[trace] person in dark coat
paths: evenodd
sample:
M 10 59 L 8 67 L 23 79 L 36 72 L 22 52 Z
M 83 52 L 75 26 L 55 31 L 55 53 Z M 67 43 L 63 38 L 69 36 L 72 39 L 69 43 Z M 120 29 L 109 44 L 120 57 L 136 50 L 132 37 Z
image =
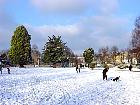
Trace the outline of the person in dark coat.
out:
M 104 69 L 102 73 L 103 73 L 103 80 L 106 79 L 107 81 L 107 74 L 106 73 L 108 72 L 109 68 L 108 67 Z
M 8 74 L 10 74 L 10 68 L 8 66 L 7 71 L 8 69 Z
M 80 64 L 79 66 L 77 63 L 76 68 L 77 73 L 80 73 Z
M 76 64 L 76 71 L 78 74 L 78 64 Z
M 2 75 L 2 62 L 0 60 L 0 71 Z
M 132 65 L 130 64 L 129 69 L 131 72 L 132 69 Z
M 0 71 L 2 75 L 2 65 L 0 65 Z

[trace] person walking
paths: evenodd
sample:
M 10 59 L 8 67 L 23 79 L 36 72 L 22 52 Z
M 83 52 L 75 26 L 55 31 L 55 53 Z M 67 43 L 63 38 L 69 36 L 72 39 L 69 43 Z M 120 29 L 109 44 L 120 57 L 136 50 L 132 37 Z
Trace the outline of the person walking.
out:
M 0 71 L 2 75 L 2 65 L 0 65 Z
M 132 71 L 132 65 L 130 63 L 129 70 Z
M 107 71 L 108 73 L 109 67 L 107 67 L 103 70 L 102 74 L 103 72 L 103 80 L 106 79 L 107 81 L 107 73 L 106 75 Z
M 77 64 L 76 67 L 76 72 L 79 73 L 80 73 L 80 65 Z
M 7 71 L 8 69 L 8 74 L 10 74 L 10 68 L 8 66 Z
M 78 64 L 76 64 L 76 71 L 78 74 Z
M 0 71 L 2 75 L 2 62 L 0 60 Z

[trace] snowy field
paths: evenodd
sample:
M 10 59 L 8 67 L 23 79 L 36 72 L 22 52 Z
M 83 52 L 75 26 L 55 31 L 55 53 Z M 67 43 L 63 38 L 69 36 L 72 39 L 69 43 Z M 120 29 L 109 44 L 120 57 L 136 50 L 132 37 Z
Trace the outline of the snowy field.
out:
M 7 70 L 5 67 L 3 70 L 4 73 L 1 75 L 0 73 L 0 105 L 140 105 L 140 74 L 139 69 L 132 69 L 135 70 L 131 72 L 127 69 L 121 69 L 115 68 L 109 69 L 108 76 L 108 80 L 103 82 L 102 77 L 102 68 L 96 68 L 93 70 L 87 69 L 89 68 L 81 69 L 81 73 L 77 74 L 75 70 L 75 68 L 10 68 L 11 70 L 11 74 L 7 74 Z M 111 79 L 115 77 L 120 75 L 120 80 L 117 82 L 112 81 Z

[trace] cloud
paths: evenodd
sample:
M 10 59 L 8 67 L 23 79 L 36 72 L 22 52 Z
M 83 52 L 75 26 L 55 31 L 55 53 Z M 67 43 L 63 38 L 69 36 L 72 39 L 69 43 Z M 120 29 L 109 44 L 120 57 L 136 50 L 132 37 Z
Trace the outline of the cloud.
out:
M 110 17 L 106 16 L 95 16 L 90 18 L 85 21 L 91 25 L 86 27 L 93 27 L 89 30 L 91 30 L 89 34 L 90 43 L 93 43 L 92 47 L 96 49 L 100 48 L 101 47 L 117 45 L 118 46 L 121 48 L 126 48 L 129 42 L 130 36 L 128 36 L 128 31 L 130 30 L 126 29 L 126 25 L 128 25 L 128 23 L 127 19 L 123 18 L 114 17 L 108 16 Z M 89 40 L 88 41 L 89 43 Z
M 64 42 L 67 42 L 67 46 L 68 46 L 76 53 L 82 53 L 85 48 L 91 47 L 96 50 L 101 47 L 107 46 L 111 46 L 116 45 L 120 47 L 118 48 L 125 48 L 128 46 L 130 38 L 130 34 L 129 30 L 125 27 L 128 26 L 128 22 L 126 18 L 117 17 L 112 15 L 113 14 L 118 10 L 119 6 L 118 0 L 30 0 L 35 7 L 39 8 L 39 10 L 43 10 L 47 15 L 48 13 L 55 14 L 73 14 L 79 16 L 78 21 L 74 20 L 73 23 L 63 25 L 61 25 L 65 23 L 60 24 L 58 20 L 57 26 L 56 24 L 52 25 L 48 25 L 46 24 L 38 26 L 32 25 L 32 23 L 29 23 L 25 24 L 26 27 L 28 31 L 32 38 L 31 40 L 31 44 L 37 44 L 40 50 L 43 48 L 48 39 L 48 36 L 57 35 L 61 35 Z M 4 11 L 0 11 L 0 46 L 1 44 L 0 50 L 2 49 L 9 48 L 10 44 L 11 37 L 17 25 L 16 21 Z M 91 17 L 91 15 L 87 17 L 85 14 L 90 11 L 92 15 Z M 0 0 L 0 5 L 2 5 L 4 0 Z M 68 19 L 74 18 L 73 15 L 69 18 L 68 16 Z M 96 11 L 96 16 L 92 14 Z M 84 16 L 78 15 L 80 14 L 84 14 Z
M 28 30 L 31 35 L 32 41 L 31 39 L 32 43 L 33 44 L 37 44 L 39 46 L 40 50 L 43 49 L 43 48 L 45 44 L 48 40 L 48 36 L 57 35 L 62 36 L 63 40 L 64 39 L 66 40 L 63 42 L 67 42 L 67 39 L 71 39 L 75 37 L 80 34 L 80 31 L 76 24 L 70 25 L 53 25 L 55 26 L 51 25 L 35 26 L 30 25 L 26 24 L 24 25 L 26 26 Z M 72 40 L 71 42 L 73 42 Z
M 0 43 L 1 47 L 0 45 L 0 50 L 4 50 L 9 48 L 10 44 L 11 37 L 13 33 L 13 31 L 15 28 L 17 24 L 12 18 L 12 17 L 7 14 L 6 12 L 2 11 L 0 11 Z
M 26 25 L 26 28 L 27 26 L 30 34 L 31 32 L 32 38 L 32 43 L 38 42 L 39 48 L 41 48 L 41 50 L 46 42 L 47 42 L 48 36 L 57 35 L 61 35 L 64 42 L 67 42 L 67 44 L 74 52 L 79 53 L 79 52 L 82 53 L 85 48 L 91 47 L 96 50 L 97 50 L 101 47 L 110 46 L 108 47 L 115 45 L 119 46 L 119 48 L 124 48 L 128 47 L 129 40 L 130 38 L 130 34 L 129 34 L 127 29 L 126 28 L 126 24 L 127 26 L 128 22 L 126 19 L 114 17 L 100 16 L 92 16 L 94 17 L 90 17 L 82 19 L 78 22 L 70 25 L 48 25 L 38 26 Z
M 100 13 L 105 15 L 106 13 L 106 15 L 111 14 L 112 14 L 117 11 L 119 7 L 119 3 L 118 0 L 95 0 L 95 5 L 94 5 L 97 10 L 101 12 Z
M 86 0 L 31 0 L 32 4 L 38 8 L 46 12 L 50 13 L 54 12 L 52 13 L 56 13 L 61 14 L 59 13 L 66 14 L 78 14 L 83 12 L 83 10 L 84 12 L 87 7 L 88 9 L 88 2 L 86 2 L 91 0 L 84 1 Z
M 88 11 L 95 12 L 95 10 L 105 14 L 110 14 L 111 12 L 111 14 L 118 9 L 118 0 L 31 0 L 31 2 L 33 5 L 41 10 L 45 11 L 46 13 L 57 14 L 75 14 L 73 15 L 79 14 L 83 14 L 87 12 Z

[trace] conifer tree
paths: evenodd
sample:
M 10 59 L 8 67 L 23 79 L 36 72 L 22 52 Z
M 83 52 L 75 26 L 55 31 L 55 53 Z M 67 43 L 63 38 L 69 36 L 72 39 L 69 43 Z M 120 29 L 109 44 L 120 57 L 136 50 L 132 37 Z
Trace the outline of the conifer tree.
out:
M 61 36 L 56 37 L 56 36 L 53 35 L 51 38 L 50 36 L 47 43 L 46 41 L 46 43 L 43 50 L 43 61 L 46 63 L 52 63 L 55 68 L 55 64 L 57 63 L 59 63 L 64 62 L 62 61 L 66 58 L 65 49 L 65 44 L 67 43 L 63 43 L 62 39 L 61 41 Z
M 89 48 L 85 50 L 83 54 L 84 60 L 85 58 L 85 61 L 88 65 L 89 68 L 89 64 L 93 61 L 94 54 L 94 50 L 91 48 Z
M 31 47 L 30 43 L 31 37 L 28 33 L 28 32 L 24 26 L 23 25 L 18 27 L 17 27 L 15 31 L 14 30 L 14 35 L 12 37 L 11 41 L 11 45 L 9 53 L 9 57 L 12 64 L 16 65 L 20 65 L 20 67 L 24 67 L 22 66 L 30 63 L 31 63 Z

